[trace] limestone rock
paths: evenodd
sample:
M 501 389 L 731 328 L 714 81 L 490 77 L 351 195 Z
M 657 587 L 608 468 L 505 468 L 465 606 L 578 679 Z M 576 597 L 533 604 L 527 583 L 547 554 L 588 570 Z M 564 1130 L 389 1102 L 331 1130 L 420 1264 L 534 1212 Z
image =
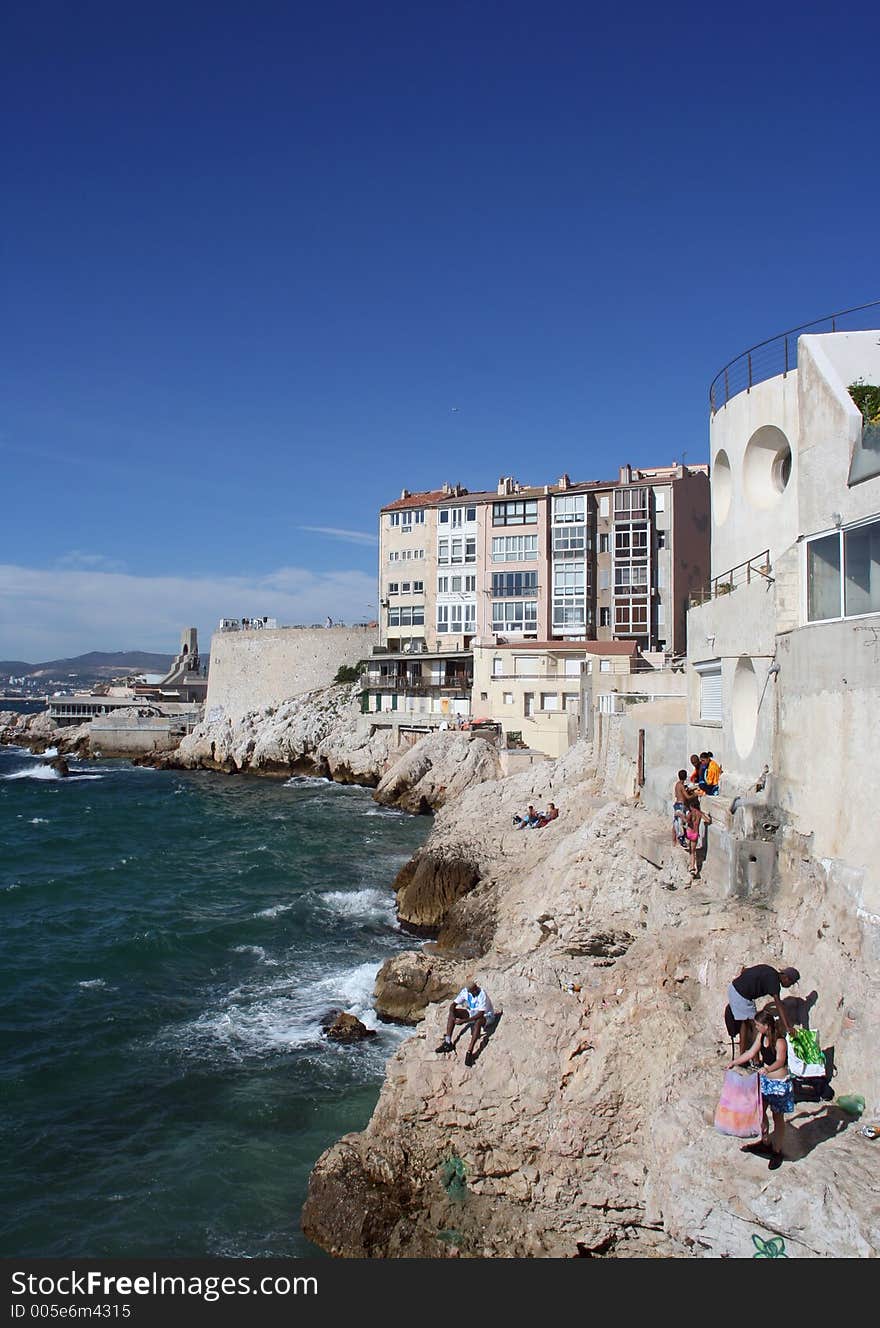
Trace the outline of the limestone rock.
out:
M 346 1043 L 358 1042 L 376 1036 L 375 1030 L 370 1030 L 354 1014 L 340 1011 L 334 1013 L 333 1019 L 322 1026 L 322 1031 L 328 1039 Z
M 465 974 L 464 968 L 459 964 L 435 954 L 418 951 L 398 953 L 385 962 L 377 974 L 373 998 L 374 1008 L 381 1019 L 393 1022 L 415 1024 L 421 1019 L 427 1006 L 433 1003 L 449 1001 L 461 988 Z

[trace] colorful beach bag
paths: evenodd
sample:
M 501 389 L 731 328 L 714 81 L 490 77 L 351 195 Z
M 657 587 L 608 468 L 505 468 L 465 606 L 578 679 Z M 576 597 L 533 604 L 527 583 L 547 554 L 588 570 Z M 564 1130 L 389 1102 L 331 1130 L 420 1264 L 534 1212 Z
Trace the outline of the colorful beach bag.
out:
M 760 1076 L 756 1073 L 745 1076 L 739 1074 L 734 1070 L 728 1070 L 725 1074 L 719 1103 L 715 1115 L 714 1123 L 716 1130 L 724 1134 L 745 1138 L 761 1135 L 762 1125 L 762 1108 L 760 1090 Z

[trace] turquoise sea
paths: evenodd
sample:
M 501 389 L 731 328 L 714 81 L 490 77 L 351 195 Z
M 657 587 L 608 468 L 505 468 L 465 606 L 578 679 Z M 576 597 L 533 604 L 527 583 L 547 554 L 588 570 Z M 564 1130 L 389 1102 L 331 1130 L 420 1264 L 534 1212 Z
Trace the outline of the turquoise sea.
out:
M 428 820 L 377 807 L 368 791 L 304 778 L 285 782 L 214 774 L 158 772 L 118 762 L 73 762 L 66 781 L 24 750 L 0 748 L 0 1115 L 4 1162 L 0 1222 L 0 1254 L 11 1256 L 293 1256 L 316 1253 L 298 1229 L 309 1170 L 321 1151 L 344 1132 L 364 1126 L 375 1104 L 387 1057 L 406 1033 L 377 1023 L 369 1002 L 376 969 L 390 953 L 414 944 L 396 928 L 390 882 L 428 832 Z M 320 1038 L 320 1017 L 333 1007 L 353 1010 L 380 1034 L 360 1046 L 334 1046 Z

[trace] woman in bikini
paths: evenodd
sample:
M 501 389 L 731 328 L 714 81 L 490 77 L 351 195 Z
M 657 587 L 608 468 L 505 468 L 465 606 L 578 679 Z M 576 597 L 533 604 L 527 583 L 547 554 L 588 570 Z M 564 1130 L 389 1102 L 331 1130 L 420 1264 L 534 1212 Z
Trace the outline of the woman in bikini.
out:
M 767 1008 L 757 1013 L 755 1020 L 757 1035 L 751 1047 L 728 1065 L 727 1069 L 746 1064 L 754 1058 L 759 1058 L 761 1063 L 760 1083 L 763 1113 L 761 1147 L 771 1151 L 770 1169 L 775 1170 L 782 1165 L 782 1152 L 785 1129 L 785 1114 L 794 1111 L 793 1083 L 787 1062 L 788 1046 L 783 1028 L 771 1009 Z M 769 1134 L 766 1116 L 768 1107 L 773 1117 L 772 1139 Z

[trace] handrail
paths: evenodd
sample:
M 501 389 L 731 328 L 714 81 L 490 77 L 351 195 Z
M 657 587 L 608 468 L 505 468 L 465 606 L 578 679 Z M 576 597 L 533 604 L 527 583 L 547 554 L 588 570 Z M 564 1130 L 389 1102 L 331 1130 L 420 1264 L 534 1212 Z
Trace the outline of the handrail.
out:
M 768 582 L 772 582 L 770 554 L 768 549 L 761 553 L 717 576 L 712 579 L 708 588 L 701 591 L 691 592 L 688 598 L 688 607 L 701 605 L 721 595 L 730 593 L 742 584 L 750 584 L 753 577 L 762 577 Z
M 799 334 L 826 324 L 831 324 L 824 330 L 833 332 L 844 329 L 838 327 L 839 321 L 872 309 L 880 309 L 880 299 L 857 306 L 806 323 L 751 346 L 726 364 L 714 378 L 709 390 L 710 411 L 713 415 L 733 397 L 742 391 L 749 391 L 758 383 L 780 374 L 785 375 L 797 368 L 797 338 Z M 845 330 L 866 330 L 870 327 L 871 319 L 852 320 L 866 325 L 860 329 L 851 325 Z

